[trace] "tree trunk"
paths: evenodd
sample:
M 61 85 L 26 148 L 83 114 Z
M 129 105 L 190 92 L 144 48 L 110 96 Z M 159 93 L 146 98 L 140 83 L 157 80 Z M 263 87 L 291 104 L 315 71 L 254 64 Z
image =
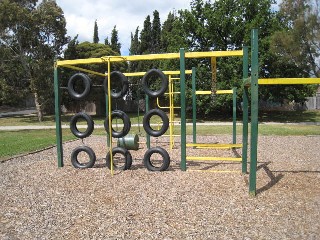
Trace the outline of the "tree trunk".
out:
M 41 108 L 41 104 L 39 102 L 39 98 L 37 93 L 35 92 L 34 91 L 35 104 L 37 112 L 37 114 L 39 122 L 42 122 L 43 120 L 43 113 Z

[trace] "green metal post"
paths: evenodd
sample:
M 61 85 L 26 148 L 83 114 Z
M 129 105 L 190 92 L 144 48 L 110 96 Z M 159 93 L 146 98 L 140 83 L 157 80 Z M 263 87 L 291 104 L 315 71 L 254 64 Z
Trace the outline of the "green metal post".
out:
M 186 98 L 185 94 L 186 90 L 185 83 L 185 51 L 182 47 L 180 50 L 180 89 L 181 95 L 180 93 L 181 101 L 181 169 L 182 171 L 186 171 Z
M 236 107 L 237 103 L 237 89 L 235 86 L 233 89 L 233 144 L 236 144 L 236 123 L 237 111 L 236 112 L 237 105 Z
M 62 137 L 61 120 L 61 108 L 60 104 L 61 102 L 60 97 L 61 99 L 59 83 L 58 69 L 56 65 L 54 67 L 54 82 L 55 102 L 55 111 L 56 131 L 56 135 L 57 151 L 58 163 L 58 167 L 62 167 L 64 166 L 63 159 Z
M 256 195 L 256 180 L 257 162 L 258 128 L 258 72 L 259 68 L 258 63 L 258 30 L 253 28 L 251 36 L 251 133 L 250 156 L 250 165 L 249 188 L 249 193 L 252 195 Z
M 242 173 L 247 173 L 247 162 L 248 142 L 248 120 L 249 122 L 248 113 L 248 104 L 249 98 L 248 87 L 244 86 L 243 89 L 243 107 L 242 105 L 243 113 L 243 132 L 242 137 L 243 135 L 242 144 L 243 144 L 242 149 Z M 248 47 L 244 45 L 243 50 L 243 79 L 247 79 L 248 77 L 248 66 L 249 68 L 248 60 L 249 62 L 248 55 Z
M 146 95 L 145 102 L 145 112 L 146 114 L 149 110 L 149 97 L 150 96 Z M 146 133 L 147 148 L 150 149 L 150 135 Z
M 192 69 L 192 100 L 193 118 L 193 143 L 195 144 L 197 142 L 196 129 L 196 117 L 197 119 L 196 112 L 196 69 L 194 66 Z

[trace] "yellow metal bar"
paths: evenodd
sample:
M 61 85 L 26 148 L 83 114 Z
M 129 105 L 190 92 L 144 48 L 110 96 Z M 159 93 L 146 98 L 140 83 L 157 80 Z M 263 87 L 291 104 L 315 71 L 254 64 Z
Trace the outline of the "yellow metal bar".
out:
M 113 162 L 112 145 L 112 126 L 111 109 L 112 105 L 111 104 L 111 65 L 110 58 L 107 63 L 108 67 L 108 112 L 109 130 L 109 134 L 110 150 L 109 148 L 110 154 L 110 166 L 111 174 L 113 177 Z
M 258 84 L 261 85 L 281 85 L 302 84 L 320 84 L 320 78 L 271 78 L 267 79 L 258 79 Z
M 160 106 L 159 100 L 158 96 L 156 99 L 157 106 L 161 109 L 170 109 L 171 108 L 170 105 L 167 107 Z M 174 107 L 173 108 L 179 109 L 182 107 Z
M 233 90 L 218 90 L 217 89 L 216 94 L 233 94 Z M 195 94 L 200 95 L 209 95 L 213 93 L 211 91 L 207 91 L 199 90 L 195 92 L 197 93 Z
M 240 171 L 238 170 L 197 170 L 189 169 L 186 171 L 191 172 L 202 172 L 217 173 L 240 173 Z
M 172 94 L 173 90 L 173 82 L 170 74 L 169 76 L 169 107 L 170 105 L 169 115 L 170 123 L 169 127 L 170 143 L 170 149 L 173 149 L 173 125 L 172 121 L 173 107 L 173 97 L 172 99 L 173 93 Z
M 124 73 L 124 75 L 128 77 L 139 76 L 144 76 L 146 72 L 134 72 L 132 73 Z M 166 75 L 179 75 L 180 73 L 180 71 L 164 71 L 162 72 Z M 185 74 L 191 74 L 192 72 L 191 70 L 187 70 L 186 69 Z M 181 78 L 176 78 L 179 79 Z
M 69 65 L 64 65 L 64 67 L 79 71 L 81 71 L 93 74 L 104 77 L 107 75 L 105 73 L 101 73 L 94 71 L 78 67 Z
M 187 159 L 185 160 L 200 161 L 230 161 L 241 162 L 242 160 L 241 156 L 240 158 L 232 157 L 204 157 L 194 156 L 190 156 L 185 158 Z
M 210 147 L 215 148 L 213 147 L 221 148 L 219 147 L 226 148 L 241 148 L 242 146 L 242 144 L 224 144 L 208 143 L 187 143 L 186 146 L 189 147 Z
M 86 64 L 101 64 L 107 61 L 114 62 L 135 61 L 150 60 L 173 59 L 180 59 L 180 53 L 165 53 L 163 54 L 153 54 L 143 55 L 121 56 L 109 56 L 98 58 L 79 59 L 73 60 L 65 60 L 57 61 L 57 66 L 73 65 Z M 220 57 L 228 57 L 237 56 L 239 57 L 243 56 L 243 50 L 236 50 L 234 51 L 221 51 L 199 52 L 186 52 L 185 55 L 186 58 L 199 58 Z

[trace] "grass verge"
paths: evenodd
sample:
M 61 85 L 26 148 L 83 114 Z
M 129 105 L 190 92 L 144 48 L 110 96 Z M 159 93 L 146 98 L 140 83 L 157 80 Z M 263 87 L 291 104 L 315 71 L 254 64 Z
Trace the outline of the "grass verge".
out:
M 0 138 L 0 161 L 13 156 L 31 152 L 39 150 L 56 144 L 56 136 L 54 128 L 53 130 L 32 130 L 10 131 L 1 131 Z M 65 129 L 63 132 L 63 141 L 71 140 L 76 138 L 71 134 L 69 129 Z
M 16 155 L 27 153 L 42 149 L 56 144 L 56 140 L 55 129 L 50 130 L 32 130 L 10 131 L 1 131 L 0 138 L 0 161 Z M 259 127 L 259 135 L 264 135 L 268 136 L 272 135 L 281 136 L 293 136 L 320 135 L 320 126 L 312 125 L 299 125 L 285 124 L 265 125 L 261 124 Z M 232 135 L 232 126 L 222 126 L 197 126 L 197 135 L 206 136 L 224 134 Z M 71 133 L 69 129 L 63 129 L 63 142 L 76 138 Z M 95 135 L 106 136 L 105 129 L 101 128 L 99 129 L 95 129 L 93 133 Z M 187 134 L 192 136 L 192 126 L 187 126 Z M 237 134 L 242 136 L 242 126 L 237 126 Z M 138 127 L 132 127 L 130 133 L 139 133 Z M 174 134 L 180 134 L 180 130 L 179 126 L 176 126 Z M 140 129 L 141 136 L 146 135 L 142 127 Z M 169 132 L 165 133 L 169 135 Z

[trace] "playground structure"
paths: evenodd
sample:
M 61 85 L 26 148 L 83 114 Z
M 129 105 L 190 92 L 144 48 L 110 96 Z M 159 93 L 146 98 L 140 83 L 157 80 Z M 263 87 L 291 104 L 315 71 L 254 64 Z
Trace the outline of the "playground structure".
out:
M 212 76 L 212 87 L 211 91 L 196 91 L 195 80 L 195 68 L 192 69 L 192 90 L 193 104 L 195 103 L 197 94 L 233 94 L 233 99 L 236 98 L 236 89 L 228 90 L 219 90 L 215 89 L 216 77 L 216 58 L 221 57 L 242 57 L 243 59 L 243 118 L 243 139 L 242 144 L 237 144 L 235 136 L 236 129 L 235 118 L 235 100 L 234 100 L 233 144 L 205 144 L 197 143 L 196 136 L 196 112 L 195 105 L 193 105 L 193 143 L 187 143 L 186 138 L 186 98 L 185 94 L 180 95 L 181 121 L 180 125 L 181 129 L 181 134 L 180 138 L 181 162 L 180 166 L 182 171 L 187 171 L 186 160 L 198 160 L 202 161 L 215 160 L 221 160 L 238 161 L 242 163 L 242 173 L 247 173 L 247 159 L 248 137 L 249 115 L 248 111 L 250 101 L 251 108 L 250 166 L 249 177 L 249 193 L 255 195 L 256 191 L 257 154 L 258 140 L 258 85 L 279 84 L 320 84 L 320 78 L 302 79 L 303 78 L 288 79 L 258 79 L 258 31 L 253 29 L 251 39 L 251 75 L 249 78 L 249 58 L 248 47 L 244 47 L 243 50 L 231 51 L 195 52 L 186 52 L 181 48 L 179 53 L 158 54 L 129 56 L 112 56 L 97 58 L 57 61 L 54 70 L 55 103 L 58 166 L 63 168 L 63 156 L 60 103 L 60 91 L 58 71 L 58 67 L 64 67 L 105 77 L 106 73 L 100 73 L 79 67 L 77 65 L 86 64 L 107 64 L 107 87 L 106 95 L 107 115 L 112 116 L 111 105 L 111 74 L 110 67 L 112 63 L 126 61 L 160 60 L 161 59 L 180 59 L 180 72 L 168 73 L 169 77 L 169 119 L 170 147 L 173 147 L 174 141 L 174 111 L 173 94 L 179 94 L 174 92 L 173 81 L 180 80 L 180 93 L 186 92 L 186 74 L 191 74 L 185 70 L 185 58 L 211 58 Z M 197 157 L 187 156 L 186 151 L 186 147 L 212 148 L 216 147 L 225 148 L 242 148 L 242 157 L 229 159 L 225 158 L 205 157 Z M 112 134 L 108 134 L 108 141 L 111 173 L 113 173 L 112 146 Z M 109 116 L 106 129 L 107 133 L 113 133 L 112 120 Z M 139 76 L 147 74 L 145 73 L 129 73 L 123 75 L 130 76 Z M 149 96 L 146 96 L 146 112 L 149 111 L 148 106 Z M 147 134 L 147 147 L 150 148 L 150 136 Z M 170 76 L 180 74 L 179 80 Z M 251 92 L 251 102 L 249 99 L 249 87 Z M 158 107 L 161 108 L 158 101 Z

